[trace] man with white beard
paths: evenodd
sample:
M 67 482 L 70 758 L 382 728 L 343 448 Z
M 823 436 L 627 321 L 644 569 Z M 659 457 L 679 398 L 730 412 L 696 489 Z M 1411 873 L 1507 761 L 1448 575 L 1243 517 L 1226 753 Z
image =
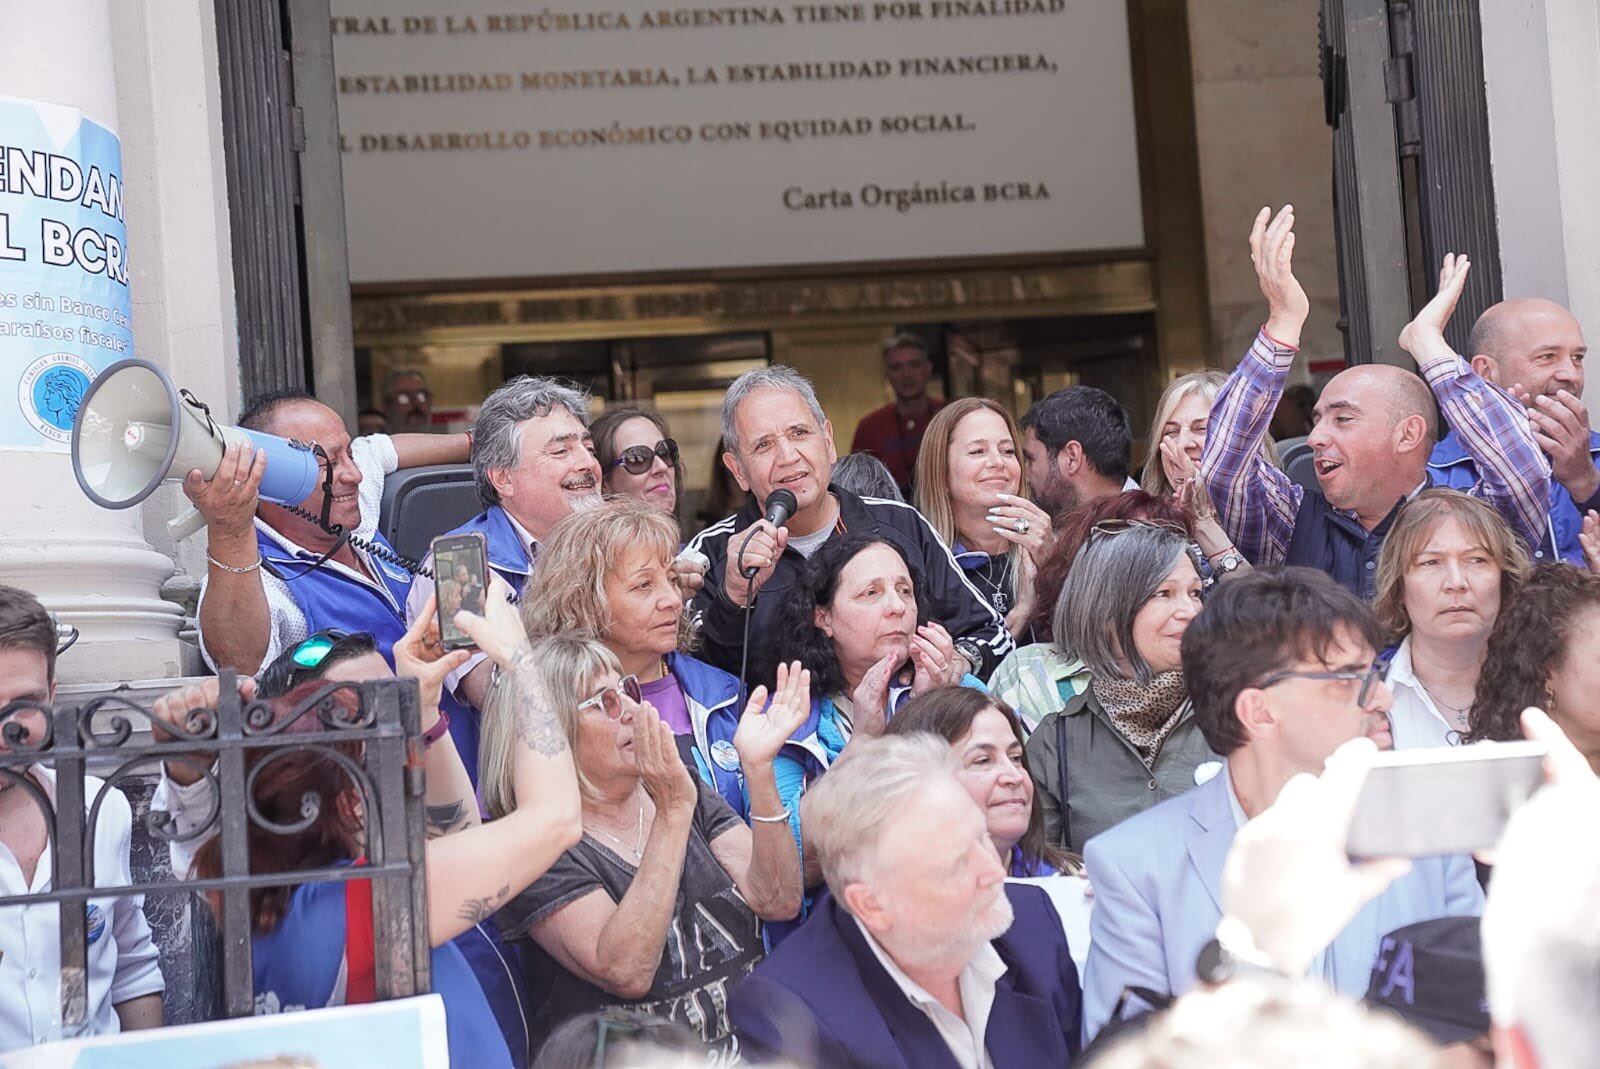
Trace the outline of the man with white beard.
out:
M 950 745 L 931 734 L 875 738 L 833 766 L 805 795 L 801 820 L 832 895 L 732 992 L 729 1011 L 746 1060 L 835 1066 L 952 1066 L 975 1069 L 1066 1065 L 1079 1048 L 1080 992 L 1078 977 L 1055 909 L 1039 888 L 1009 884 L 987 833 L 985 816 L 955 777 Z

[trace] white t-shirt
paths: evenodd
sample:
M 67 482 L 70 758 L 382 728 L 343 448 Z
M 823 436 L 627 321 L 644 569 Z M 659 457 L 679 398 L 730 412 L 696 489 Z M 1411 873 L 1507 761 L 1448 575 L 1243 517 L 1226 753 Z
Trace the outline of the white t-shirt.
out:
M 52 903 L 0 908 L 0 1052 L 63 1038 L 61 1016 L 59 907 Z M 122 1028 L 114 1005 L 164 990 L 158 952 L 142 909 L 142 895 L 93 897 L 87 914 L 87 1010 L 82 1035 L 116 1034 Z M 113 787 L 100 807 L 94 840 L 95 886 L 118 886 L 130 883 L 131 808 L 125 796 Z M 47 844 L 36 865 L 31 885 L 26 884 L 14 854 L 0 843 L 0 896 L 48 892 L 51 888 L 53 847 Z M 35 765 L 29 773 L 54 800 L 55 773 L 42 765 Z M 101 779 L 84 777 L 86 813 L 105 785 Z
M 377 531 L 386 476 L 398 468 L 398 458 L 391 438 L 386 435 L 370 435 L 352 439 L 351 456 L 362 476 L 358 491 L 360 522 L 352 534 L 370 540 Z M 308 625 L 285 580 L 276 577 L 263 568 L 258 571 L 268 603 L 271 625 L 267 649 L 260 666 L 264 667 L 309 636 Z M 292 554 L 309 552 L 272 529 L 258 517 L 255 527 Z M 334 561 L 323 564 L 366 585 L 386 591 L 381 584 Z M 219 668 L 206 646 L 204 630 L 199 635 L 201 652 L 207 664 L 215 671 Z M 202 607 L 209 581 L 209 575 L 201 587 L 200 602 Z M 366 555 L 354 550 L 365 561 Z

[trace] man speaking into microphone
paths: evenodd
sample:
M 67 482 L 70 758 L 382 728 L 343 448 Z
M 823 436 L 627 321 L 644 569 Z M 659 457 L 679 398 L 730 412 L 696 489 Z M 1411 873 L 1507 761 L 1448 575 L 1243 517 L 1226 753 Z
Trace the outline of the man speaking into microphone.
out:
M 775 365 L 744 373 L 727 391 L 721 409 L 725 464 L 741 488 L 754 496 L 743 510 L 703 530 L 688 546 L 709 559 L 704 585 L 693 603 L 701 615 L 703 659 L 731 673 L 739 672 L 747 611 L 753 645 L 765 641 L 782 590 L 795 582 L 805 560 L 838 532 L 874 532 L 898 544 L 922 576 L 933 617 L 945 627 L 973 674 L 985 678 L 1013 645 L 1002 619 L 969 583 L 944 544 L 916 509 L 900 502 L 857 496 L 829 483 L 836 456 L 832 429 L 808 380 L 793 368 Z M 793 495 L 792 504 L 779 491 Z

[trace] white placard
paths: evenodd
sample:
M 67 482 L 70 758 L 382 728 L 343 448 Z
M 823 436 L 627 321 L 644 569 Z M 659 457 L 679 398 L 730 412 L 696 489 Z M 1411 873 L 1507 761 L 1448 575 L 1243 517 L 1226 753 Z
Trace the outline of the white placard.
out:
M 354 282 L 556 276 L 1125 249 L 1144 245 L 1126 0 L 901 0 L 857 3 L 712 4 L 595 0 L 538 5 L 508 0 L 482 10 L 474 0 L 335 0 L 333 25 L 352 277 Z

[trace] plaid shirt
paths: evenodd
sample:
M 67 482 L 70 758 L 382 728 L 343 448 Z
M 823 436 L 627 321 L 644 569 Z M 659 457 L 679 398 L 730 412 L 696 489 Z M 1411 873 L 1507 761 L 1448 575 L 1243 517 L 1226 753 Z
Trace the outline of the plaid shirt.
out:
M 1260 449 L 1298 349 L 1277 344 L 1263 329 L 1215 399 L 1200 469 L 1221 523 L 1243 555 L 1258 566 L 1284 561 L 1304 491 L 1264 457 Z M 1507 392 L 1477 375 L 1458 354 L 1420 368 L 1444 415 L 1477 465 L 1479 477 L 1467 492 L 1491 505 L 1528 544 L 1537 546 L 1545 531 L 1551 479 L 1549 463 L 1537 446 L 1523 407 Z

